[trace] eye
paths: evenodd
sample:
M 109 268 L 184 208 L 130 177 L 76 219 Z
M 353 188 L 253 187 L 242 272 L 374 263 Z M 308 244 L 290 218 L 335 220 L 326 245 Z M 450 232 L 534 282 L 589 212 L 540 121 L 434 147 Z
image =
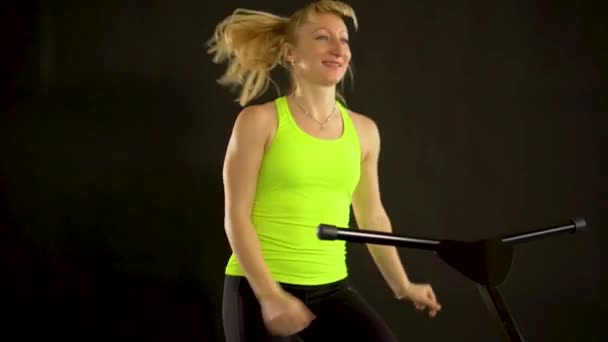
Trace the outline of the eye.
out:
M 342 38 L 341 41 L 346 44 L 350 43 L 349 42 L 349 39 L 345 38 Z
M 329 38 L 329 37 L 325 35 L 320 35 L 322 36 L 318 36 L 317 35 L 316 40 L 328 40 Z

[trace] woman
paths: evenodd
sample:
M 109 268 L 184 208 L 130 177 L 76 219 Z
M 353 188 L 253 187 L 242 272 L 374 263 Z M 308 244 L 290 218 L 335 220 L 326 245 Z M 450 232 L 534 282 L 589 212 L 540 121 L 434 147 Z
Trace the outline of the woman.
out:
M 391 232 L 391 225 L 380 199 L 377 171 L 380 142 L 378 128 L 370 118 L 345 108 L 335 89 L 349 69 L 351 57 L 345 18 L 351 18 L 357 29 L 356 15 L 350 6 L 336 1 L 318 1 L 286 18 L 263 12 L 239 9 L 217 26 L 209 49 L 216 63 L 228 62 L 228 69 L 220 81 L 221 85 L 242 86 L 239 101 L 244 108 L 236 119 L 226 153 L 223 172 L 225 197 L 225 229 L 233 253 L 227 263 L 223 303 L 224 327 L 227 341 L 285 341 L 302 339 L 306 341 L 342 340 L 395 341 L 395 337 L 385 322 L 349 283 L 344 241 L 328 241 L 317 239 L 316 228 L 321 223 L 348 227 L 351 204 L 359 227 Z M 396 297 L 410 300 L 419 311 L 428 308 L 431 318 L 441 309 L 430 285 L 410 283 L 394 246 L 368 245 L 369 252 Z M 269 72 L 277 66 L 286 67 L 291 77 L 290 93 L 265 104 L 247 105 L 250 101 L 264 92 L 271 81 Z

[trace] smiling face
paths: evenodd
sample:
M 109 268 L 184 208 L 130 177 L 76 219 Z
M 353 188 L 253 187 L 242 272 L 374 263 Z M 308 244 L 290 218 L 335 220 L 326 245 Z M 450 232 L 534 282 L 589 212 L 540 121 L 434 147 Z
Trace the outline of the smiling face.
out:
M 296 30 L 293 44 L 286 43 L 285 56 L 288 61 L 294 61 L 292 68 L 296 78 L 299 78 L 311 83 L 327 86 L 335 85 L 341 81 L 347 71 L 351 58 L 351 53 L 348 40 L 348 30 L 343 20 L 337 15 L 330 13 L 322 13 L 311 18 Z

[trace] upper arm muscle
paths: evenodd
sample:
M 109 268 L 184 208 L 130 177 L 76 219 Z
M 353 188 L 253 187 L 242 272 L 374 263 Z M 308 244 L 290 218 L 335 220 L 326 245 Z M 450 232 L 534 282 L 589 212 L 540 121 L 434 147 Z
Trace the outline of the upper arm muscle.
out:
M 271 117 L 265 108 L 258 105 L 246 108 L 237 116 L 228 145 L 223 166 L 223 176 L 225 203 L 225 219 L 230 222 L 237 218 L 244 218 L 250 215 L 255 194 L 258 174 L 265 147 L 270 131 Z
M 364 156 L 361 165 L 361 178 L 354 195 L 353 200 L 353 209 L 357 220 L 359 224 L 365 225 L 374 220 L 376 216 L 385 214 L 380 195 L 378 171 L 378 165 L 380 150 L 380 138 L 378 129 L 374 121 L 366 117 L 361 117 L 361 141 L 363 146 Z

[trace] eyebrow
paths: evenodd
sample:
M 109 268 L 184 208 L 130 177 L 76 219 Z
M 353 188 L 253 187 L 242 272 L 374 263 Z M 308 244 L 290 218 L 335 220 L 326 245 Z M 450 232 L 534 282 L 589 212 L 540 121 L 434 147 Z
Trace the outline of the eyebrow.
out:
M 321 30 L 325 30 L 330 31 L 330 30 L 324 27 L 320 27 L 316 29 L 311 32 L 311 34 L 313 34 L 318 31 Z M 348 31 L 346 30 L 341 30 L 337 33 L 348 33 Z

